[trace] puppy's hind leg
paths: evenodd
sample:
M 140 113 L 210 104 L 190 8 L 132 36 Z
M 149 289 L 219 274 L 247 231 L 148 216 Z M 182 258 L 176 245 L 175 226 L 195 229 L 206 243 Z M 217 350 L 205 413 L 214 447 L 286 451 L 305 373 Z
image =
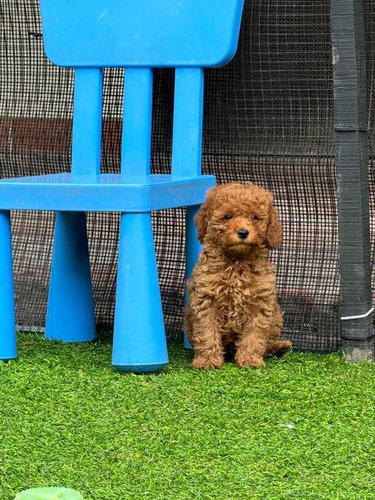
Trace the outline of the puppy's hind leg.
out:
M 292 345 L 291 341 L 287 340 L 274 340 L 270 342 L 269 342 L 266 348 L 266 351 L 264 357 L 265 357 L 269 358 L 274 356 L 281 357 L 287 352 L 291 349 Z
M 276 311 L 274 318 L 275 318 L 275 324 L 272 328 L 272 333 L 269 337 L 268 342 L 266 347 L 266 351 L 264 356 L 268 358 L 275 356 L 280 357 L 284 355 L 292 346 L 291 341 L 287 340 L 279 340 L 278 338 L 281 332 L 283 324 L 283 318 L 281 310 L 278 305 Z

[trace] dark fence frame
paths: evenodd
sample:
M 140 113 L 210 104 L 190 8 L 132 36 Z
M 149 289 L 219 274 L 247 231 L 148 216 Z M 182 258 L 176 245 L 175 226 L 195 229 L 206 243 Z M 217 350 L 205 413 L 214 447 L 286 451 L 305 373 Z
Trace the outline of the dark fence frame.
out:
M 339 244 L 339 258 L 341 281 L 342 304 L 341 309 L 342 333 L 342 350 L 349 361 L 356 362 L 374 359 L 374 336 L 371 279 L 372 270 L 371 259 L 369 207 L 368 147 L 368 114 L 366 72 L 366 42 L 364 16 L 364 5 L 362 0 L 331 0 L 331 32 L 334 75 L 334 134 L 338 180 Z

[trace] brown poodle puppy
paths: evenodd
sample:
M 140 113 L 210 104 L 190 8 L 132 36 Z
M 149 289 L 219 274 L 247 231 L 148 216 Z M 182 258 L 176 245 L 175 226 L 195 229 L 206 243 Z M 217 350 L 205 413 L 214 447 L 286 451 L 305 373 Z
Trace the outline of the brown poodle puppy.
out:
M 223 365 L 225 352 L 235 347 L 235 358 L 239 367 L 249 366 L 254 367 L 264 366 L 264 358 L 285 353 L 292 346 L 289 340 L 277 340 L 283 325 L 282 314 L 277 300 L 274 267 L 269 258 L 269 250 L 277 248 L 281 242 L 282 230 L 271 194 L 255 185 L 233 183 L 216 187 L 209 191 L 207 198 L 196 217 L 198 237 L 203 246 L 203 250 L 188 283 L 189 299 L 185 315 L 185 326 L 189 340 L 194 350 L 193 366 L 201 369 L 219 368 Z

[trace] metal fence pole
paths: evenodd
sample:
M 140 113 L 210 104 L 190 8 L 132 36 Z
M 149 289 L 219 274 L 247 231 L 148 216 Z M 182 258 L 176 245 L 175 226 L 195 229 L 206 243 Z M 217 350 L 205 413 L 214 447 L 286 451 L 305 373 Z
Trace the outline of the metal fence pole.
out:
M 341 284 L 342 300 L 342 330 L 343 350 L 347 360 L 353 362 L 374 360 L 374 339 L 372 303 L 369 209 L 368 162 L 368 145 L 367 122 L 368 113 L 366 83 L 366 61 L 364 15 L 364 2 L 360 0 L 331 0 L 331 32 L 334 84 L 334 134 L 338 180 L 339 242 Z

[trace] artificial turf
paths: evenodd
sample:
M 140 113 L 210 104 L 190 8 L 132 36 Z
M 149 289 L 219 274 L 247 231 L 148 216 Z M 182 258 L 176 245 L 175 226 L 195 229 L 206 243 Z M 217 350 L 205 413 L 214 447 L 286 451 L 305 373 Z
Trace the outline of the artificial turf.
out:
M 0 364 L 0 500 L 13 500 L 16 493 L 26 488 L 42 486 L 65 486 L 81 491 L 85 500 L 160 499 L 375 499 L 375 365 L 368 363 L 360 365 L 346 365 L 339 355 L 316 355 L 292 353 L 280 360 L 269 360 L 265 368 L 240 370 L 228 363 L 221 371 L 199 372 L 190 367 L 191 353 L 178 346 L 170 346 L 171 363 L 162 374 L 150 375 L 119 374 L 112 371 L 110 363 L 111 342 L 107 337 L 94 344 L 66 344 L 45 341 L 39 334 L 19 334 L 19 360 Z

